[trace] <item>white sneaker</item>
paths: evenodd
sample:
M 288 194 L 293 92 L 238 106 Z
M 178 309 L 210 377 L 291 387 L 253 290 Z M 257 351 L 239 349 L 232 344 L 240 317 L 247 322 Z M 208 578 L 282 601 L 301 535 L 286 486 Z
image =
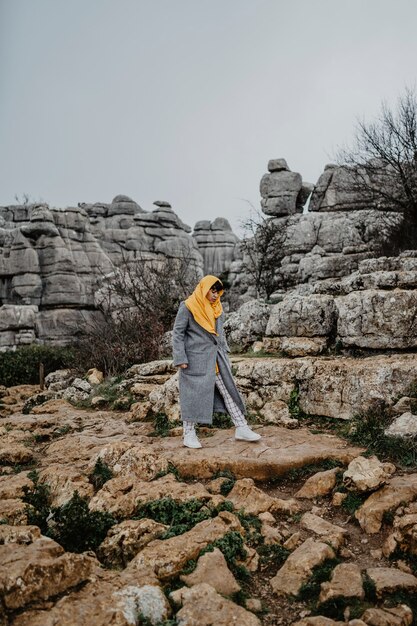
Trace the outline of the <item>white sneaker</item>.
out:
M 196 431 L 194 431 L 184 435 L 183 441 L 183 445 L 186 447 L 195 449 L 202 448 L 202 446 L 195 432 Z
M 251 429 L 248 425 L 244 425 L 246 426 L 240 426 L 236 428 L 235 435 L 235 440 L 252 441 L 258 441 L 261 437 L 262 436 L 252 430 Z

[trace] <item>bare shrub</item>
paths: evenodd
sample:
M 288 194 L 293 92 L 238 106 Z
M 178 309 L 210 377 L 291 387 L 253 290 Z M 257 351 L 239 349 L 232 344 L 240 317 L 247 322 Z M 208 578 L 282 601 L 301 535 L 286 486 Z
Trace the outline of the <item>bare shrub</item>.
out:
M 122 372 L 135 363 L 153 360 L 159 358 L 162 335 L 171 328 L 180 302 L 192 292 L 199 278 L 195 264 L 188 258 L 169 258 L 161 255 L 157 257 L 146 257 L 141 255 L 135 259 L 124 259 L 111 275 L 102 277 L 97 288 L 98 313 L 93 320 L 87 323 L 82 337 L 77 346 L 77 358 L 80 368 L 84 370 L 88 367 L 98 367 L 107 375 L 114 375 Z
M 407 88 L 399 98 L 395 108 L 390 108 L 387 104 L 383 104 L 378 118 L 372 122 L 358 121 L 352 146 L 340 150 L 337 156 L 338 163 L 348 168 L 351 175 L 351 184 L 363 198 L 382 210 L 399 211 L 404 217 L 402 229 L 398 234 L 398 245 L 400 249 L 416 248 L 417 244 L 417 98 L 413 91 Z

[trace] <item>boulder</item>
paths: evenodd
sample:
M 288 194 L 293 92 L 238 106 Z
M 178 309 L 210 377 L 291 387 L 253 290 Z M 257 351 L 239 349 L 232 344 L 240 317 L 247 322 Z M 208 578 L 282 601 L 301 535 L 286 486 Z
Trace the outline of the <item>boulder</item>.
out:
M 100 545 L 97 553 L 100 560 L 105 563 L 107 567 L 118 568 L 124 568 L 136 555 L 142 548 L 155 539 L 159 538 L 166 530 L 168 526 L 156 522 L 150 519 L 141 519 L 139 520 L 126 520 L 110 528 L 105 539 Z
M 417 435 L 417 416 L 410 412 L 406 412 L 397 417 L 384 432 L 386 436 L 403 437 L 413 437 Z
M 327 495 L 332 491 L 336 484 L 337 478 L 337 474 L 342 470 L 337 467 L 332 469 L 316 473 L 307 479 L 301 488 L 296 492 L 295 497 L 298 498 L 312 498 L 321 497 Z
M 241 351 L 245 350 L 254 342 L 263 338 L 267 326 L 270 309 L 270 305 L 258 300 L 252 300 L 245 303 L 235 312 L 229 314 L 224 324 L 224 328 L 227 339 L 231 346 L 236 348 Z
M 299 510 L 299 506 L 295 499 L 285 500 L 271 497 L 262 490 L 256 487 L 252 478 L 244 478 L 246 479 L 237 480 L 233 488 L 226 498 L 233 503 L 236 510 L 242 509 L 248 514 L 255 515 L 267 511 L 281 511 L 291 515 Z
M 321 590 L 318 603 L 322 604 L 337 598 L 355 598 L 364 599 L 365 595 L 360 568 L 354 563 L 343 563 L 336 566 L 332 573 L 330 581 L 321 583 Z
M 411 502 L 417 498 L 417 474 L 409 474 L 402 476 L 397 476 L 390 479 L 389 483 L 371 495 L 355 513 L 355 516 L 363 530 L 370 534 L 379 532 L 382 525 L 384 514 L 393 511 L 401 504 Z
M 4 605 L 7 609 L 19 609 L 35 601 L 44 600 L 62 593 L 74 587 L 87 580 L 92 571 L 94 561 L 90 556 L 69 553 L 65 553 L 62 547 L 50 539 L 41 538 L 28 545 L 12 543 L 0 545 L 0 596 Z
M 395 568 L 385 567 L 377 567 L 373 568 L 367 568 L 366 573 L 375 586 L 376 594 L 378 598 L 383 598 L 386 594 L 401 591 L 405 591 L 409 593 L 415 593 L 417 589 L 417 579 L 414 575 L 407 573 Z
M 270 581 L 272 587 L 274 592 L 279 595 L 288 595 L 297 596 L 303 584 L 311 577 L 313 568 L 327 560 L 335 557 L 334 551 L 328 544 L 309 538 L 293 551 L 278 572 Z
M 318 337 L 328 335 L 331 333 L 336 321 L 336 310 L 334 300 L 331 296 L 323 295 L 313 295 L 305 297 L 288 295 L 279 303 L 272 306 L 270 315 L 266 329 L 266 335 L 269 337 L 281 336 L 290 337 Z
M 220 594 L 224 596 L 230 596 L 238 592 L 241 588 L 227 565 L 225 558 L 219 549 L 215 548 L 212 552 L 208 552 L 201 556 L 198 560 L 196 569 L 190 574 L 186 575 L 181 575 L 180 579 L 189 587 L 203 583 L 209 584 Z
M 351 461 L 347 469 L 343 474 L 343 483 L 348 489 L 363 492 L 373 491 L 385 484 L 396 470 L 395 466 L 391 463 L 381 463 L 376 456 L 368 457 L 359 456 Z
M 214 624 L 217 626 L 228 626 L 231 624 L 239 624 L 239 626 L 261 626 L 261 622 L 255 615 L 244 608 L 225 598 L 217 592 L 210 584 L 203 583 L 194 586 L 189 589 L 183 588 L 178 595 L 181 599 L 182 607 L 177 613 L 176 618 L 179 625 L 187 625 L 210 626 Z
M 301 527 L 314 533 L 320 537 L 324 541 L 332 546 L 337 551 L 343 544 L 347 534 L 347 530 L 331 523 L 312 513 L 307 512 L 303 516 L 300 523 Z
M 217 517 L 199 522 L 190 530 L 181 535 L 162 540 L 156 539 L 143 548 L 139 553 L 128 565 L 129 571 L 138 571 L 151 569 L 161 581 L 167 581 L 179 575 L 187 562 L 198 557 L 202 549 L 212 542 L 223 537 L 226 533 L 232 530 L 244 531 L 234 514 L 223 511 Z

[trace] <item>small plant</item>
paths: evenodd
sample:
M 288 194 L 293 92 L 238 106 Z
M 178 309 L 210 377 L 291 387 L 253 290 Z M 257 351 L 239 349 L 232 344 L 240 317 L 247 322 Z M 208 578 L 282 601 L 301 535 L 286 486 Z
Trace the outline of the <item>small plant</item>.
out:
M 53 509 L 53 513 L 48 534 L 52 538 L 63 546 L 65 550 L 78 553 L 88 550 L 95 550 L 103 541 L 108 531 L 116 522 L 113 516 L 107 512 L 93 511 L 89 510 L 87 499 L 80 496 L 76 490 L 71 499 L 66 503 L 60 507 Z
M 392 421 L 392 412 L 390 408 L 383 403 L 377 403 L 365 414 L 361 414 L 355 415 L 352 419 L 348 430 L 342 434 L 351 442 L 363 446 L 367 446 L 367 454 L 376 454 L 383 459 L 391 460 L 398 465 L 409 467 L 417 467 L 417 437 L 413 436 L 407 437 L 399 437 L 389 436 L 384 433 L 386 429 Z
M 369 576 L 366 572 L 363 576 L 363 587 L 365 594 L 365 598 L 373 602 L 377 601 L 377 597 L 376 586 L 374 582 Z
M 305 601 L 308 600 L 316 602 L 320 592 L 322 582 L 328 581 L 334 568 L 340 563 L 340 559 L 336 558 L 332 559 L 328 559 L 321 564 L 313 568 L 311 577 L 307 582 L 303 584 L 299 593 L 298 598 Z
M 113 478 L 113 473 L 110 467 L 99 457 L 98 457 L 93 470 L 89 477 L 89 481 L 94 487 L 96 491 L 100 490 L 107 481 Z
M 139 505 L 135 513 L 135 519 L 150 518 L 160 523 L 168 525 L 169 529 L 162 535 L 162 540 L 167 538 L 182 534 L 193 527 L 199 522 L 211 518 L 213 514 L 202 500 L 192 499 L 185 502 L 178 502 L 170 497 L 165 497 Z
M 351 515 L 355 515 L 354 514 L 358 508 L 359 509 L 367 498 L 368 498 L 369 494 L 365 494 L 353 491 L 348 491 L 346 498 L 342 502 L 341 507 Z
M 299 383 L 295 381 L 294 387 L 290 394 L 290 398 L 289 400 L 288 407 L 291 417 L 297 419 L 303 419 L 309 416 L 301 409 L 300 404 L 300 396 Z
M 247 553 L 244 547 L 244 542 L 242 536 L 236 531 L 229 531 L 221 538 L 209 544 L 200 552 L 200 556 L 205 553 L 213 550 L 217 547 L 223 554 L 229 567 L 236 577 L 242 580 L 247 580 L 249 577 L 249 571 L 237 562 L 247 558 Z
M 212 427 L 222 429 L 228 429 L 233 428 L 233 423 L 229 415 L 227 414 L 219 413 L 217 412 L 213 414 L 213 416 Z
M 288 557 L 291 551 L 278 544 L 263 544 L 257 548 L 257 551 L 260 556 L 260 561 L 262 570 L 271 568 L 278 569 L 281 567 Z
M 164 476 L 165 476 L 170 473 L 174 475 L 176 479 L 176 480 L 180 480 L 180 473 L 176 466 L 170 461 L 169 461 L 166 469 L 164 470 L 159 471 L 155 476 L 154 480 L 155 480 Z
M 156 436 L 165 437 L 169 436 L 169 431 L 173 428 L 179 424 L 176 422 L 171 422 L 166 414 L 162 413 L 159 413 L 154 416 L 153 422 L 154 430 L 150 433 L 150 436 Z
M 39 473 L 35 470 L 28 473 L 28 477 L 33 483 L 33 487 L 23 486 L 23 495 L 22 500 L 26 504 L 25 508 L 28 524 L 32 524 L 38 526 L 43 534 L 46 534 L 48 530 L 48 525 L 47 520 L 51 510 L 50 503 L 51 501 L 50 488 L 48 484 L 39 482 Z
M 249 546 L 254 547 L 258 545 L 263 542 L 263 538 L 260 533 L 262 525 L 261 520 L 256 516 L 245 513 L 243 509 L 242 509 L 235 513 L 246 532 L 246 542 Z
M 224 470 L 219 470 L 213 475 L 213 479 L 222 478 L 226 479 L 222 484 L 220 488 L 220 492 L 222 496 L 227 496 L 234 486 L 236 480 L 235 476 L 230 470 L 226 469 Z
M 322 461 L 305 465 L 289 470 L 285 477 L 287 479 L 295 481 L 313 475 L 313 474 L 335 468 L 340 466 L 340 462 L 336 460 L 332 459 L 323 459 Z

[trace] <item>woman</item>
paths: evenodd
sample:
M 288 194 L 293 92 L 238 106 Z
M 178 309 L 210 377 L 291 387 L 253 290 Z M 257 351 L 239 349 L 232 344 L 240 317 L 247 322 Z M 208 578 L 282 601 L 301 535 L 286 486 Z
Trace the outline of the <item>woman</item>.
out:
M 227 355 L 229 350 L 224 336 L 223 327 L 224 315 L 220 298 L 224 291 L 222 283 L 217 277 L 208 275 L 201 280 L 191 296 L 181 303 L 176 318 L 173 330 L 173 364 L 180 368 L 179 377 L 179 387 L 184 446 L 191 448 L 202 448 L 201 444 L 197 437 L 195 430 L 195 423 L 211 424 L 214 411 L 229 414 L 236 428 L 235 439 L 255 442 L 260 439 L 260 435 L 249 428 L 245 418 L 246 408 L 243 400 L 236 387 Z

